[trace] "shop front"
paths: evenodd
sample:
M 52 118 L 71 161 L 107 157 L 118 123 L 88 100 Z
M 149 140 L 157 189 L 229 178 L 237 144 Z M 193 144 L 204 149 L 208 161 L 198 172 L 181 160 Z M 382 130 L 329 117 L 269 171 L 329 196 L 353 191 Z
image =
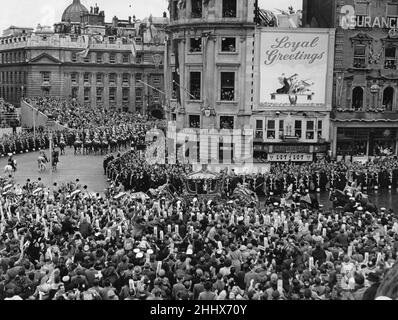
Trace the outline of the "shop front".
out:
M 257 162 L 295 162 L 300 163 L 317 161 L 324 158 L 328 156 L 329 147 L 329 143 L 309 144 L 282 144 L 284 143 L 276 144 L 264 144 L 258 143 L 254 145 L 254 157 Z
M 337 127 L 337 136 L 336 155 L 338 158 L 345 157 L 363 157 L 367 158 L 372 157 L 379 157 L 395 155 L 397 154 L 397 138 L 398 128 L 388 127 L 359 127 L 357 128 Z

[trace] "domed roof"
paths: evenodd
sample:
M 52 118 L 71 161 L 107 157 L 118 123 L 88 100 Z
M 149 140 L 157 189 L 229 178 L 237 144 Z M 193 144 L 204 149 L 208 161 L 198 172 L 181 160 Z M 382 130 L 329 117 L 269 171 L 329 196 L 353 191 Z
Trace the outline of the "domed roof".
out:
M 62 16 L 62 22 L 68 22 L 70 19 L 70 22 L 75 23 L 80 23 L 81 19 L 80 18 L 83 13 L 87 13 L 89 12 L 87 8 L 79 2 L 81 1 L 79 0 L 73 0 L 73 3 L 66 8 Z

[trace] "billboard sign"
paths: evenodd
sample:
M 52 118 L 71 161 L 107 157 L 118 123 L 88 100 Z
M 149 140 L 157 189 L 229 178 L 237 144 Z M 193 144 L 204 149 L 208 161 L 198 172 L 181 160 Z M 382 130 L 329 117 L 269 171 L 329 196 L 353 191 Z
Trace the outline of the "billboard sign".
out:
M 326 104 L 326 91 L 328 75 L 329 43 L 329 33 L 325 32 L 296 32 L 280 30 L 263 29 L 260 34 L 261 35 L 260 62 L 260 107 L 273 106 L 279 105 L 283 106 L 308 105 L 322 105 Z

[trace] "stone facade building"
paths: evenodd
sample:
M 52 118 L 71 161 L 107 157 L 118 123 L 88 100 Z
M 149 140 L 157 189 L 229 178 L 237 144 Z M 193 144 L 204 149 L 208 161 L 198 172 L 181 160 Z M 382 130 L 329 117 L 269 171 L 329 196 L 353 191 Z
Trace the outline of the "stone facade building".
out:
M 228 166 L 241 161 L 236 159 L 251 158 L 252 152 L 250 144 L 245 142 L 243 135 L 243 128 L 250 129 L 250 122 L 253 104 L 254 44 L 254 32 L 255 28 L 254 19 L 254 0 L 211 0 L 207 1 L 197 0 L 176 1 L 170 0 L 169 4 L 170 16 L 170 23 L 167 29 L 168 40 L 167 51 L 167 66 L 165 75 L 168 106 L 167 119 L 175 123 L 178 129 L 190 129 L 194 136 L 199 135 L 199 130 L 214 129 L 215 133 L 213 137 L 202 134 L 193 148 L 198 160 L 202 163 L 218 162 Z M 231 140 L 228 132 L 233 129 L 237 130 Z M 224 141 L 220 130 L 225 130 Z
M 398 3 L 393 1 L 359 1 L 348 0 L 344 1 L 336 1 L 336 42 L 334 96 L 334 113 L 332 119 L 333 154 L 339 157 L 346 156 L 350 158 L 366 160 L 370 157 L 397 154 L 398 140 L 398 74 L 397 65 L 398 33 L 397 29 L 398 13 Z
M 152 113 L 156 116 L 162 117 L 164 96 L 160 93 L 164 90 L 164 55 L 165 27 L 169 22 L 165 14 L 162 18 L 149 17 L 141 21 L 131 17 L 127 20 L 120 20 L 115 16 L 110 24 L 105 22 L 105 13 L 97 7 L 92 7 L 90 11 L 80 4 L 80 0 L 74 0 L 62 15 L 62 21 L 54 26 L 54 31 L 49 28 L 38 26 L 36 30 L 13 27 L 5 31 L 4 36 L 0 38 L 0 95 L 10 102 L 19 105 L 20 97 L 48 96 L 59 97 L 72 97 L 83 103 L 93 105 L 101 104 L 108 108 L 116 108 L 144 114 Z

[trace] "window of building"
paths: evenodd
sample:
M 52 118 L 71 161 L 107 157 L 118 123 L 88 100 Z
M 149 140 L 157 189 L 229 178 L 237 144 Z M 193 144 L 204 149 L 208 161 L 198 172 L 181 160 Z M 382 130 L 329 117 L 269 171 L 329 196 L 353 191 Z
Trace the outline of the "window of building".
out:
M 224 52 L 236 52 L 236 38 L 232 37 L 226 37 L 221 39 L 221 51 Z
M 140 88 L 136 88 L 136 93 L 135 91 L 136 95 L 136 102 L 141 102 L 141 104 L 143 100 L 142 99 L 142 89 Z
M 50 77 L 51 73 L 49 72 L 42 72 L 42 81 L 44 82 L 48 82 L 50 81 Z
M 88 83 L 92 82 L 90 81 L 91 77 L 91 74 L 89 73 L 84 73 L 84 83 Z
M 235 73 L 233 72 L 221 72 L 221 101 L 234 101 L 235 99 Z
M 198 115 L 189 115 L 189 127 L 192 128 L 200 128 L 200 116 Z
M 263 120 L 256 120 L 256 128 L 255 137 L 259 139 L 263 139 L 264 135 L 263 126 Z
M 228 143 L 220 142 L 219 145 L 219 162 L 221 163 L 228 164 L 232 164 L 234 160 L 234 146 L 232 143 Z
M 114 103 L 112 102 L 116 102 L 116 88 L 109 88 L 109 102 Z
M 200 100 L 201 98 L 201 72 L 190 72 L 190 94 L 189 99 L 192 100 Z
M 171 10 L 172 14 L 171 16 L 172 20 L 177 20 L 178 18 L 178 1 L 172 1 L 171 6 Z
M 91 60 L 91 55 L 89 52 L 86 57 L 85 56 L 83 60 L 85 63 L 89 63 Z
M 116 75 L 115 73 L 111 73 L 110 75 L 109 73 L 109 84 L 116 84 Z
M 129 102 L 130 90 L 129 88 L 123 88 L 122 91 L 122 99 L 124 103 L 125 103 Z
M 77 57 L 76 53 L 72 53 L 71 56 L 71 61 L 73 62 L 77 62 Z
M 129 54 L 123 54 L 123 55 L 122 59 L 123 63 L 129 63 L 129 56 L 130 58 Z
M 191 3 L 192 8 L 191 14 L 191 18 L 201 18 L 202 16 L 202 0 L 192 0 Z
M 116 42 L 115 38 L 113 37 L 109 37 L 108 40 L 109 40 L 109 44 L 115 44 Z
M 366 46 L 361 44 L 356 44 L 354 47 L 354 68 L 366 68 Z
M 195 53 L 202 52 L 202 38 L 190 38 L 190 51 L 191 53 Z
M 88 102 L 90 101 L 91 89 L 89 88 L 84 88 L 84 102 Z
M 72 98 L 77 99 L 78 97 L 78 89 L 80 88 L 76 87 L 73 87 L 71 91 L 71 94 Z
M 363 105 L 363 102 L 364 92 L 362 88 L 363 87 L 355 87 L 352 94 L 352 105 L 353 109 L 358 110 L 362 109 Z
M 275 139 L 275 120 L 268 120 L 267 122 L 266 135 L 267 139 Z
M 323 137 L 323 122 L 322 120 L 318 120 L 318 128 L 317 133 L 318 139 L 322 139 Z
M 220 129 L 234 129 L 234 117 L 232 116 L 220 116 Z
M 97 53 L 96 56 L 97 63 L 102 63 L 103 61 L 103 54 L 101 53 Z
M 74 73 L 71 73 L 71 82 L 75 84 L 78 82 L 78 75 L 75 71 Z
M 360 27 L 364 26 L 365 17 L 369 16 L 370 15 L 369 8 L 369 3 L 365 2 L 357 2 L 359 3 L 355 3 L 355 15 L 357 16 L 358 26 Z
M 160 101 L 160 92 L 156 90 L 152 90 L 152 98 L 154 103 L 159 103 Z M 157 89 L 159 90 L 158 87 Z
M 383 95 L 383 105 L 386 111 L 392 111 L 394 96 L 394 90 L 392 87 L 388 87 L 384 90 Z
M 306 139 L 311 140 L 313 140 L 315 137 L 315 132 L 314 121 L 310 120 L 311 121 L 307 121 L 306 126 Z
M 396 47 L 388 47 L 386 48 L 385 49 L 385 61 L 384 68 L 387 69 L 396 69 Z
M 42 91 L 42 96 L 47 97 L 50 95 L 50 88 L 43 88 Z
M 123 84 L 129 84 L 130 80 L 129 82 L 130 78 L 130 75 L 126 73 L 124 73 L 122 77 L 122 80 Z
M 295 137 L 296 137 L 300 139 L 302 138 L 302 121 L 300 120 L 295 120 Z
M 284 120 L 279 120 L 279 139 L 283 139 L 284 137 Z
M 225 18 L 233 18 L 237 17 L 237 0 L 222 0 L 222 16 Z
M 397 27 L 397 23 L 396 23 L 398 15 L 398 4 L 393 3 L 389 3 L 385 6 L 387 6 L 386 10 L 387 12 L 387 17 L 389 21 L 389 26 L 390 24 L 392 28 L 396 28 Z
M 137 73 L 136 76 L 136 85 L 141 85 L 141 82 L 139 81 L 142 81 L 142 74 L 141 73 Z
M 153 85 L 157 87 L 161 85 L 161 77 L 158 75 L 154 75 L 152 79 L 153 79 Z
M 143 61 L 143 54 L 139 53 L 137 53 L 136 56 L 136 62 L 137 64 L 141 64 Z
M 179 89 L 177 83 L 179 82 L 179 78 L 177 72 L 173 71 L 175 72 L 172 72 L 172 99 L 177 99 L 177 90 Z
M 97 88 L 96 91 L 96 101 L 98 102 L 102 102 L 103 100 L 103 88 Z
M 116 54 L 112 53 L 109 55 L 109 62 L 112 64 L 116 63 Z
M 97 73 L 96 76 L 96 83 L 98 84 L 102 84 L 103 82 L 103 74 L 101 73 Z

